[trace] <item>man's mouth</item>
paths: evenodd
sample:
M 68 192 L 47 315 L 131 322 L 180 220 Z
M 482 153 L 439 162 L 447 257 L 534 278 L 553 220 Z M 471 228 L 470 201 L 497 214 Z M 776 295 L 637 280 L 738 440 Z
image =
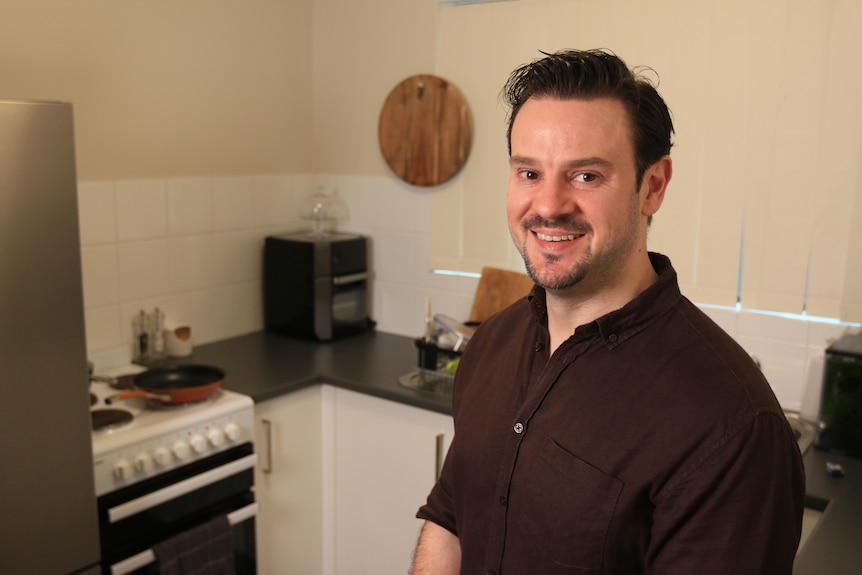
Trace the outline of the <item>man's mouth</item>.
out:
M 535 233 L 539 240 L 553 242 L 571 241 L 582 234 L 575 235 L 577 234 L 550 235 L 545 234 L 537 232 Z

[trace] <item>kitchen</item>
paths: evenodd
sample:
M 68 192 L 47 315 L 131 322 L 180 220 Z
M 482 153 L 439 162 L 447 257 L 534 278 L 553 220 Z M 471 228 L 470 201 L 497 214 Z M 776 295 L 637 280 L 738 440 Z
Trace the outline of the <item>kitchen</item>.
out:
M 297 227 L 299 203 L 320 186 L 343 197 L 351 212 L 346 228 L 372 237 L 372 312 L 378 331 L 412 337 L 424 329 L 424 299 L 455 317 L 467 315 L 477 279 L 431 274 L 423 261 L 450 259 L 441 230 L 450 236 L 473 233 L 451 227 L 451 204 L 464 201 L 465 189 L 505 189 L 497 177 L 505 172 L 501 111 L 496 101 L 500 83 L 511 66 L 536 56 L 536 48 L 551 49 L 568 44 L 609 45 L 630 61 L 654 65 L 670 90 L 676 77 L 703 68 L 704 52 L 693 50 L 686 61 L 671 59 L 680 44 L 643 38 L 653 28 L 664 38 L 733 40 L 737 57 L 794 39 L 800 56 L 817 31 L 832 40 L 822 55 L 839 59 L 837 69 L 850 69 L 858 47 L 859 9 L 849 4 L 805 11 L 787 2 L 748 4 L 651 2 L 620 2 L 630 19 L 608 3 L 529 1 L 443 8 L 435 0 L 355 2 L 320 0 L 305 2 L 91 2 L 73 7 L 17 0 L 7 3 L 0 36 L 3 97 L 60 99 L 74 102 L 88 353 L 103 364 L 115 363 L 130 350 L 132 317 L 141 309 L 163 308 L 170 323 L 191 325 L 196 346 L 254 332 L 262 328 L 259 250 L 264 236 Z M 466 94 L 477 126 L 473 152 L 461 175 L 437 189 L 417 189 L 390 176 L 375 141 L 377 117 L 387 92 L 405 76 L 430 71 L 453 80 Z M 692 280 L 688 293 L 697 301 L 726 304 L 709 312 L 759 358 L 783 405 L 810 415 L 817 405 L 823 346 L 844 327 L 734 309 L 736 289 L 711 298 L 712 286 Z M 662 217 L 682 221 L 697 210 L 685 197 L 685 164 L 695 165 L 684 137 L 704 124 L 685 120 L 699 112 L 698 101 L 677 104 L 669 97 L 679 125 L 679 176 L 670 192 L 681 198 Z M 812 282 L 810 315 L 837 317 L 840 297 L 822 291 L 846 282 L 845 293 L 859 293 L 859 270 L 850 269 L 849 246 L 860 246 L 853 235 L 833 257 L 848 274 Z M 512 262 L 506 238 L 493 242 L 467 235 L 463 266 L 478 270 L 470 261 Z M 578 42 L 553 21 L 565 3 L 591 15 L 577 26 Z M 654 239 L 699 280 L 693 257 L 666 237 L 657 219 Z M 701 255 L 716 265 L 736 288 L 739 257 Z M 743 303 L 743 309 L 766 309 L 785 300 L 766 279 L 756 307 Z M 848 221 L 820 226 L 837 233 L 860 220 L 859 203 L 834 210 Z M 834 98 L 828 108 L 844 114 L 857 113 Z M 779 164 L 760 177 L 789 178 Z M 804 281 L 789 281 L 780 273 L 774 283 L 789 283 L 801 294 Z M 814 169 L 818 180 L 828 178 L 856 177 Z M 849 103 L 859 94 L 858 77 L 854 89 L 843 92 Z M 488 207 L 486 219 L 503 221 L 502 214 Z M 532 33 L 515 24 L 517 17 L 526 18 Z M 730 63 L 710 60 L 724 74 Z M 745 265 L 759 264 L 756 249 Z M 845 152 L 858 161 L 858 145 Z M 827 179 L 823 189 L 843 187 Z M 801 305 L 781 310 L 799 314 Z M 744 29 L 752 39 L 740 42 Z M 848 192 L 858 196 L 858 182 Z M 746 239 L 756 242 L 756 229 Z

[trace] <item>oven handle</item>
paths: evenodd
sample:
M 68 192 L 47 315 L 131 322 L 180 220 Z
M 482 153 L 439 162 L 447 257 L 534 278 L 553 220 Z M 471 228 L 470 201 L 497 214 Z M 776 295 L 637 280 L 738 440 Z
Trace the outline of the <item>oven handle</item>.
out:
M 166 502 L 222 480 L 245 470 L 253 468 L 258 460 L 256 452 L 239 459 L 155 491 L 112 508 L 108 510 L 108 519 L 111 524 Z
M 368 272 L 360 272 L 357 273 L 339 276 L 333 276 L 332 281 L 333 285 L 338 286 L 346 285 L 369 279 L 368 278 Z
M 139 569 L 156 561 L 156 557 L 152 549 L 151 548 L 123 560 L 111 566 L 111 575 L 126 575 Z M 255 502 L 227 514 L 229 524 L 233 526 L 256 516 L 259 509 L 259 504 Z

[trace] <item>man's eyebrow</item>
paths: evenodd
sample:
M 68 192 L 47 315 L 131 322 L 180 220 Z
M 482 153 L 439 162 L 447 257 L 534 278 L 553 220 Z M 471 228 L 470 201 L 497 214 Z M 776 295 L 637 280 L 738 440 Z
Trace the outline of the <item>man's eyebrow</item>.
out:
M 534 164 L 537 162 L 531 158 L 524 156 L 510 156 L 509 161 L 509 165 L 529 165 Z
M 572 160 L 566 163 L 565 167 L 569 169 L 574 169 L 592 166 L 601 166 L 605 167 L 613 165 L 609 160 L 599 157 L 589 157 Z M 525 166 L 535 165 L 539 163 L 537 160 L 526 156 L 515 155 L 510 157 L 509 162 L 510 165 L 527 165 Z

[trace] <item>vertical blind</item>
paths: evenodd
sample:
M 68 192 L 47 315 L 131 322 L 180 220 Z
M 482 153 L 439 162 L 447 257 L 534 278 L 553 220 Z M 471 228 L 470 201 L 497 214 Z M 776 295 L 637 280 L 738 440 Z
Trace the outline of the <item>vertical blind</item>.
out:
M 513 68 L 541 56 L 539 52 L 571 48 L 607 48 L 655 80 L 675 120 L 674 173 L 664 204 L 652 223 L 648 247 L 672 257 L 684 293 L 695 302 L 782 312 L 862 321 L 862 37 L 862 2 L 851 0 L 820 2 L 775 0 L 523 0 L 516 2 L 439 9 L 438 73 L 460 87 L 472 108 L 475 137 L 472 154 L 460 176 L 434 190 L 431 251 L 433 268 L 478 272 L 484 264 L 522 270 L 522 262 L 509 239 L 504 212 L 508 176 L 504 108 L 499 98 L 502 85 Z

